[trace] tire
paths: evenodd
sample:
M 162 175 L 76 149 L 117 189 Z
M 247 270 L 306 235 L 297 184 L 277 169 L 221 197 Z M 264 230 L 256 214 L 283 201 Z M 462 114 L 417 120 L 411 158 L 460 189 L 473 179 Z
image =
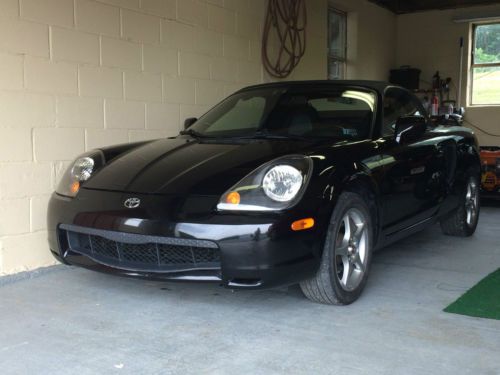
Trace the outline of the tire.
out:
M 458 207 L 450 214 L 440 221 L 441 230 L 446 235 L 461 237 L 469 237 L 475 232 L 477 225 L 480 211 L 479 180 L 475 174 L 471 174 L 468 178 L 462 193 L 459 207 Z
M 368 205 L 360 195 L 349 192 L 342 193 L 332 214 L 324 247 L 320 266 L 315 276 L 300 283 L 300 287 L 307 298 L 318 303 L 334 305 L 347 305 L 359 298 L 366 284 L 371 262 L 373 238 L 373 224 Z M 355 227 L 354 232 L 347 229 L 346 224 L 351 228 Z

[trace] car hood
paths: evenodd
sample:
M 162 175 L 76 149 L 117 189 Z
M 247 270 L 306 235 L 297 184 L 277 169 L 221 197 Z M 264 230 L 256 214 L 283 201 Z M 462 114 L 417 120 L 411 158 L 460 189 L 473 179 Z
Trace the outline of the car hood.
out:
M 85 184 L 83 188 L 147 194 L 179 194 L 220 195 L 253 170 L 266 162 L 283 155 L 301 153 L 311 147 L 311 142 L 256 140 L 250 140 L 242 142 L 206 141 L 196 141 L 184 138 L 164 139 L 143 145 L 115 158 L 102 168 Z

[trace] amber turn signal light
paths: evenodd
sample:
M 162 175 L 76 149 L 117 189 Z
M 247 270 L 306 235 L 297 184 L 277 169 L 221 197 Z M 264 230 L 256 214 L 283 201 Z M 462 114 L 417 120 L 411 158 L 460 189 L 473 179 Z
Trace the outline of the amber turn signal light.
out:
M 293 222 L 291 225 L 291 229 L 294 231 L 299 231 L 311 228 L 313 227 L 315 223 L 313 218 L 305 218 Z
M 71 193 L 75 194 L 79 191 L 80 185 L 79 181 L 77 181 L 73 182 L 70 186 L 70 189 Z
M 240 199 L 241 199 L 240 195 L 238 192 L 232 191 L 234 192 L 230 192 L 226 197 L 226 203 L 236 205 L 240 203 Z

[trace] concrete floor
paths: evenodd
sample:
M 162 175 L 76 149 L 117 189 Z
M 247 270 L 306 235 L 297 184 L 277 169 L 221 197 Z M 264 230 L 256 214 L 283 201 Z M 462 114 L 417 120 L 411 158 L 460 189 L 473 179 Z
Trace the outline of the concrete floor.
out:
M 359 301 L 348 307 L 334 307 L 315 304 L 305 299 L 297 287 L 263 292 L 232 292 L 214 285 L 166 284 L 113 277 L 75 268 L 57 267 L 34 278 L 4 283 L 0 288 L 0 374 L 93 374 L 97 373 L 146 374 L 331 374 L 346 372 L 355 374 L 500 374 L 500 321 L 474 318 L 444 313 L 442 309 L 485 276 L 500 266 L 500 208 L 487 207 L 483 209 L 477 234 L 471 238 L 461 239 L 442 236 L 437 226 L 398 243 L 376 254 L 367 288 Z

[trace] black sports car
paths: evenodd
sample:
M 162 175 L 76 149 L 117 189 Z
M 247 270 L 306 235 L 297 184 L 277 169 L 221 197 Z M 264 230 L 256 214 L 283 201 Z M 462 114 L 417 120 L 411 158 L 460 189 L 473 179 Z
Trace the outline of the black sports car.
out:
M 373 251 L 439 221 L 445 235 L 469 236 L 474 232 L 478 221 L 480 168 L 477 140 L 470 129 L 432 124 L 417 97 L 405 89 L 380 82 L 362 81 L 309 81 L 272 83 L 245 88 L 227 98 L 200 118 L 186 120 L 184 131 L 176 137 L 94 150 L 78 157 L 65 174 L 50 202 L 48 220 L 50 249 L 56 258 L 64 263 L 120 275 L 167 280 L 216 281 L 229 288 L 258 288 L 299 283 L 305 295 L 314 301 L 331 304 L 348 304 L 357 299 L 366 283 Z

